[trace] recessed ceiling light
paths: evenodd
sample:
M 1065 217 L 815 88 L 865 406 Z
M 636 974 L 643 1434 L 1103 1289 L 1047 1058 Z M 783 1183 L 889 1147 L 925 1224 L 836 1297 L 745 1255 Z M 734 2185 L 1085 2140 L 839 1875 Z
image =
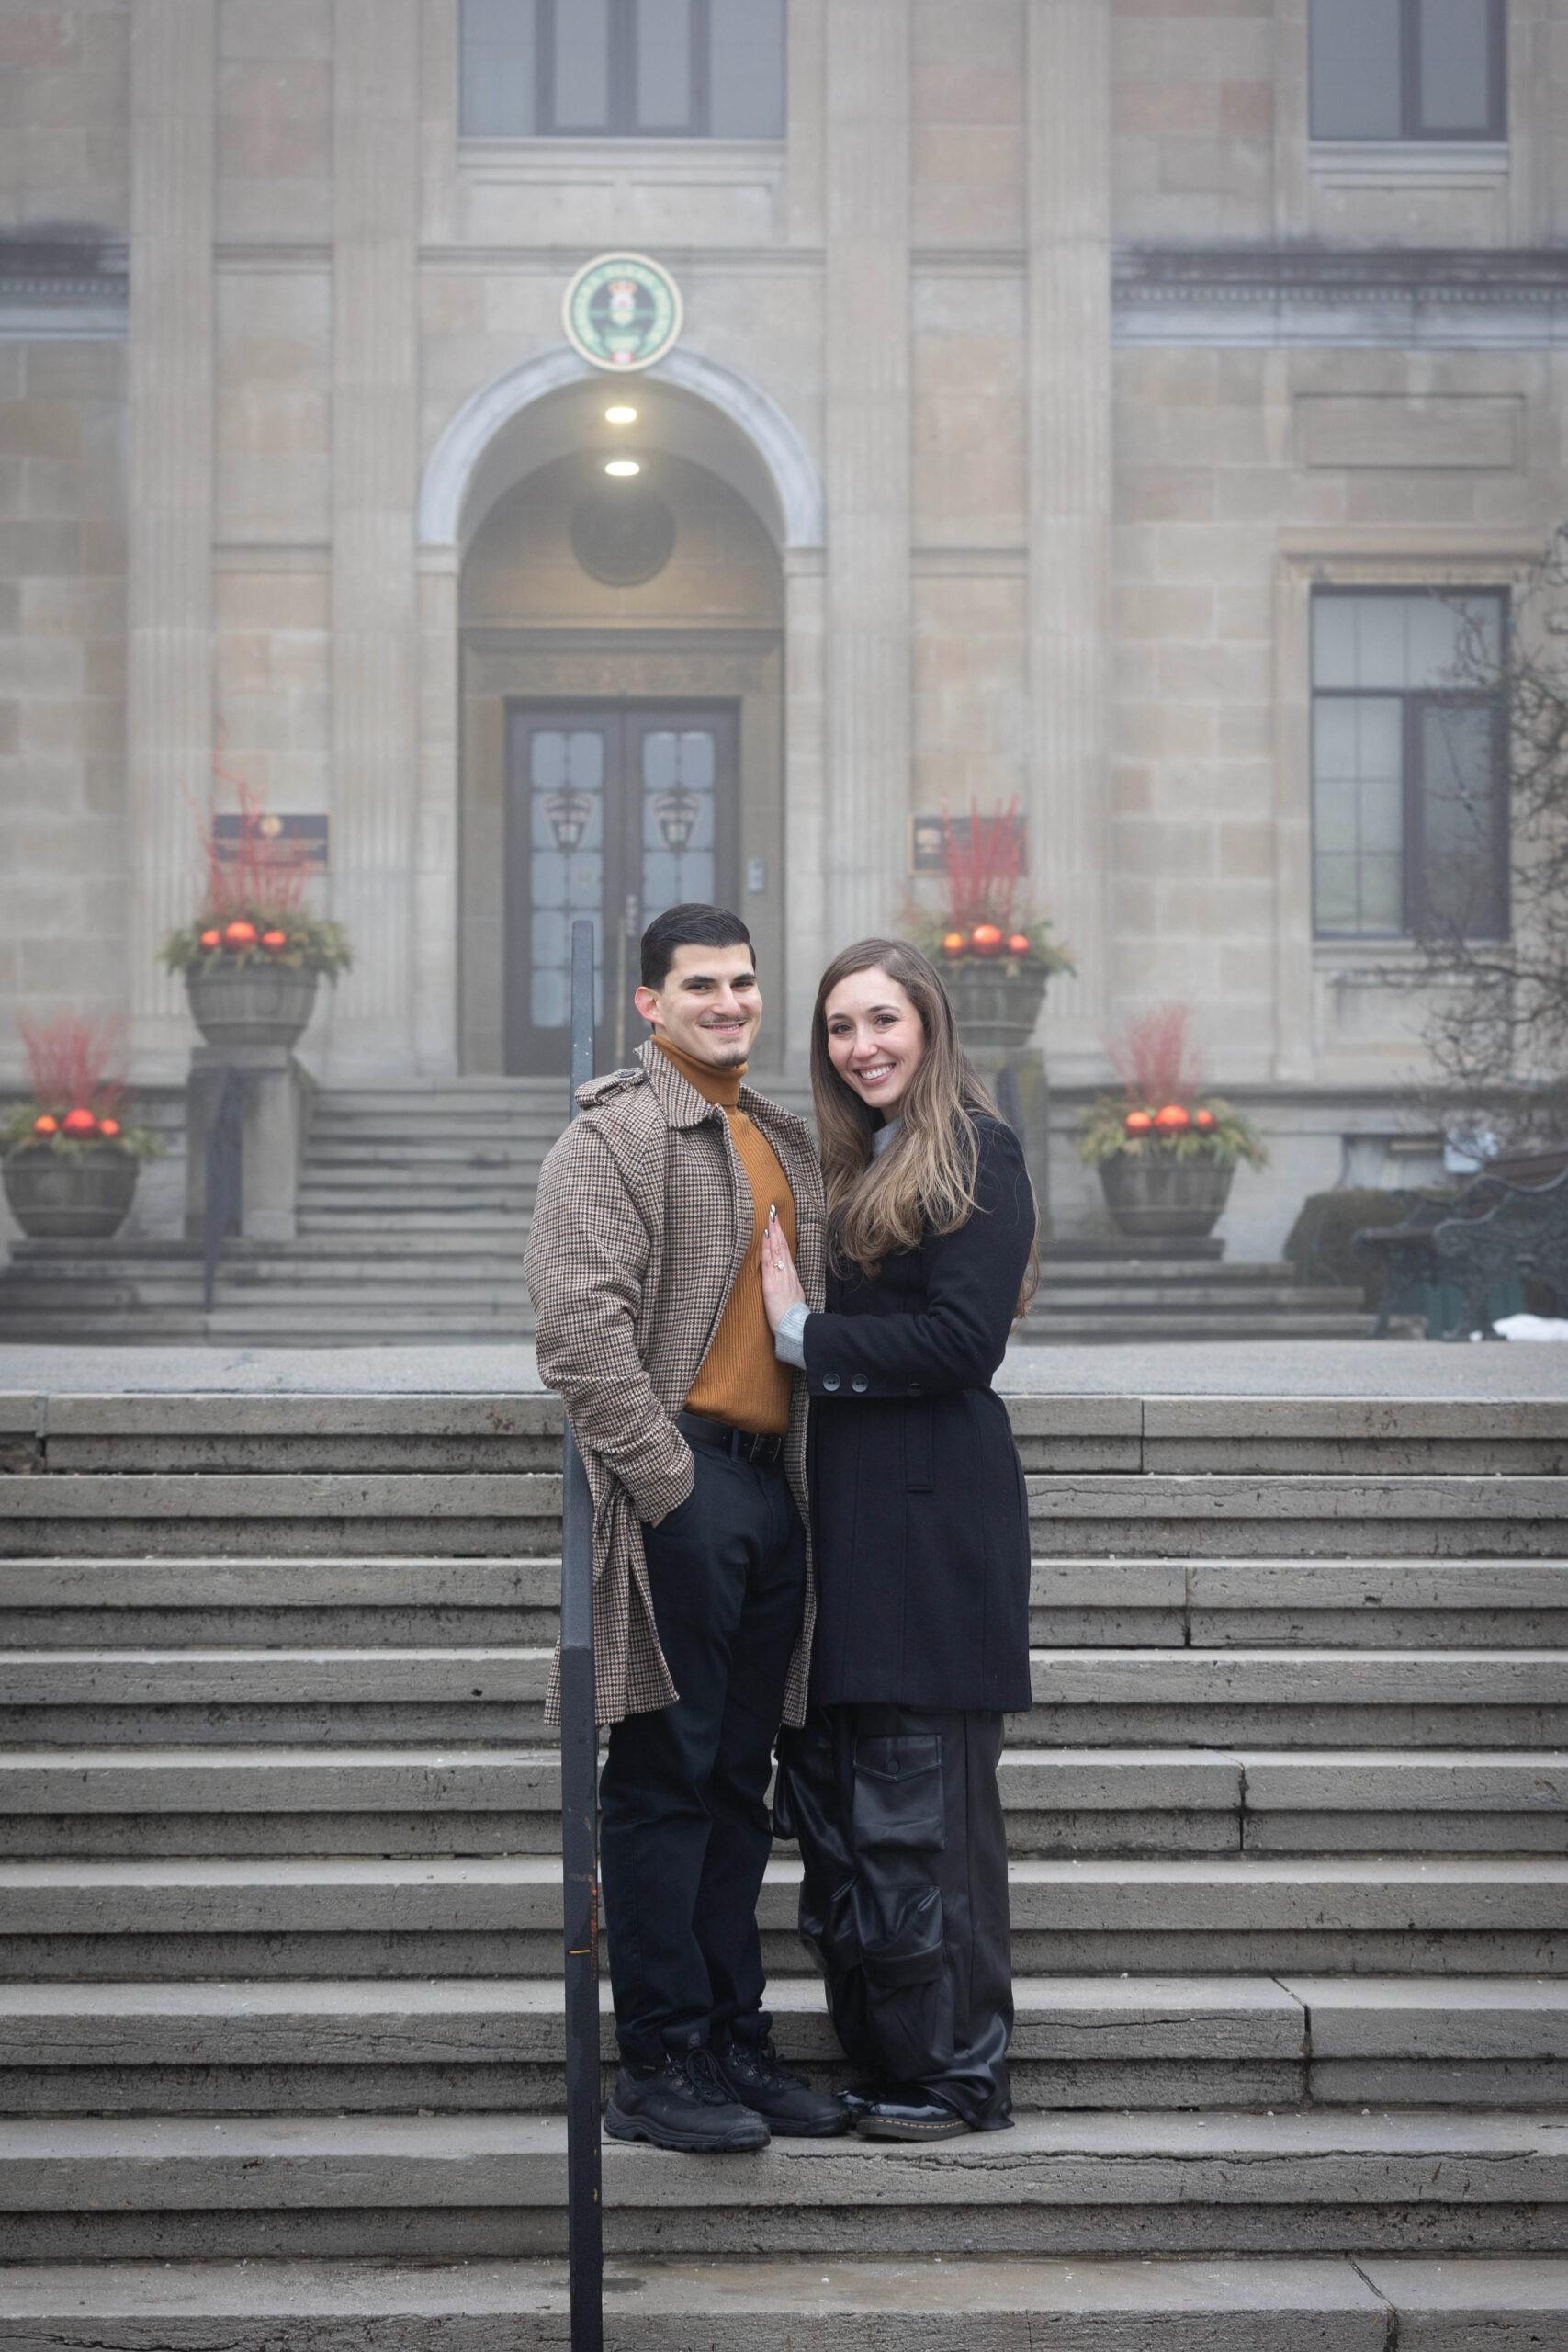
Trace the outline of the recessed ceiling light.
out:
M 606 474 L 619 479 L 639 475 L 641 469 L 639 462 L 632 458 L 616 458 L 607 462 L 604 468 Z
M 637 420 L 638 411 L 634 405 L 624 403 L 615 403 L 604 411 L 605 421 L 614 425 L 630 424 Z

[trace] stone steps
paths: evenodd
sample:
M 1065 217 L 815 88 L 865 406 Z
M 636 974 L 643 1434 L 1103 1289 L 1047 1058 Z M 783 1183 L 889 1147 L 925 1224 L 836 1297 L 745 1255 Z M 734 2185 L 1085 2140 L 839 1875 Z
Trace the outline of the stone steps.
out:
M 558 1557 L 349 1556 L 329 1557 L 0 1558 L 0 1647 L 132 1645 L 160 1648 L 231 1645 L 343 1647 L 554 1642 L 558 1616 Z M 1089 1557 L 1034 1560 L 1031 1581 L 1031 1637 L 1038 1647 L 1548 1649 L 1568 1646 L 1568 1561 L 1139 1559 L 1112 1565 Z M 364 1443 L 367 1454 L 444 1460 L 443 1440 L 407 1437 Z M 342 1468 L 354 1440 L 300 1440 L 311 1464 Z M 497 1437 L 498 1455 L 555 1449 L 556 1440 Z M 116 1441 L 81 1440 L 86 1461 L 99 1464 Z M 263 1442 L 210 1440 L 217 1466 L 230 1467 L 231 1445 Z M 157 1457 L 157 1439 L 140 1441 L 138 1458 Z
M 277 1747 L 25 1748 L 0 1749 L 0 1852 L 10 1856 L 334 1853 L 551 1853 L 558 1851 L 559 1761 L 551 1747 Z M 1558 1853 L 1568 1851 L 1568 1757 L 1529 1751 L 1240 1752 L 1019 1747 L 1004 1758 L 1000 1782 L 1014 1855 L 1395 1852 Z
M 1159 2110 L 1026 2116 L 1011 2131 L 913 2151 L 849 2140 L 775 2143 L 751 2158 L 722 2163 L 606 2142 L 604 2163 L 607 2248 L 670 2256 L 1112 2254 L 1159 2245 L 1167 2253 L 1369 2251 L 1529 2252 L 1558 2238 L 1568 2212 L 1568 2124 L 1531 2114 L 1405 2110 L 1251 2112 L 1219 2109 L 1190 2116 Z M 453 2116 L 71 2117 L 0 2121 L 0 2209 L 7 2212 L 7 2250 L 15 2260 L 229 2258 L 395 2254 L 404 2261 L 464 2255 L 560 2254 L 565 2245 L 564 2129 L 555 2119 L 469 2111 Z
M 1100 1746 L 1244 1743 L 1313 1749 L 1326 1743 L 1387 1747 L 1535 1748 L 1568 1746 L 1568 1680 L 1557 1651 L 1197 1650 L 1161 1647 L 1032 1651 L 1034 1713 L 1010 1724 L 1013 1739 Z M 221 1740 L 344 1741 L 490 1739 L 541 1735 L 551 1651 L 542 1645 L 415 1648 L 26 1649 L 0 1652 L 0 1702 L 22 1739 L 75 1745 L 93 1728 L 112 1741 Z
M 1568 2337 L 1568 2261 L 1520 2256 L 1437 2260 L 1408 2255 L 1368 2255 L 1356 2264 L 1341 2256 L 1070 2260 L 942 2258 L 608 2264 L 605 2302 L 605 2352 L 1544 2352 Z M 569 2301 L 564 2264 L 541 2259 L 474 2261 L 417 2267 L 339 2262 L 206 2262 L 186 2268 L 133 2264 L 50 2265 L 0 2271 L 0 2312 L 12 2314 L 7 2342 L 38 2352 L 280 2352 L 374 2344 L 378 2352 L 541 2352 L 565 2344 Z
M 790 2143 L 726 2166 L 606 2148 L 606 2223 L 627 2284 L 609 2296 L 612 2342 L 694 2352 L 745 2336 L 749 2352 L 1042 2345 L 1105 2352 L 1324 2352 L 1343 2342 L 1394 2352 L 1549 2352 L 1563 2334 L 1564 2280 L 1529 2252 L 1563 2241 L 1568 2167 L 1568 1412 L 1560 1408 L 1263 1399 L 1033 1397 L 1011 1407 L 1030 1479 L 1036 1711 L 1013 1727 L 1004 1767 L 1019 2003 L 1015 2132 L 919 2151 Z M 564 2341 L 556 2259 L 564 2242 L 558 1761 L 538 1709 L 558 1600 L 558 1419 L 545 1398 L 0 1398 L 0 2346 L 322 2352 Z M 781 1847 L 760 1906 L 781 2046 L 818 2081 L 843 2078 L 794 1921 L 799 1871 Z
M 454 1856 L 451 1852 L 412 1859 L 346 1855 L 55 1859 L 0 1861 L 0 1975 L 58 1979 L 555 1974 L 559 1968 L 559 1861 L 550 1855 Z M 1187 1973 L 1552 1973 L 1568 1959 L 1568 1858 L 1539 1856 L 1391 1856 L 1015 1859 L 1010 1872 L 1015 1963 L 1023 1974 L 1116 1971 Z M 801 1976 L 809 1967 L 795 1932 L 798 1864 L 771 1862 L 759 1909 L 770 1972 Z
M 0 2098 L 7 2114 L 197 2114 L 504 2109 L 529 2114 L 558 2114 L 564 2100 L 565 2023 L 559 1984 L 541 1979 L 350 1980 L 0 1984 Z M 1021 2107 L 1065 2109 L 1398 2105 L 1546 2109 L 1562 2101 L 1568 2083 L 1568 1985 L 1508 1978 L 1040 1977 L 1017 1978 L 1012 2085 Z M 842 2079 L 843 2064 L 814 1978 L 779 1978 L 771 1998 L 776 2041 L 785 2061 L 824 2085 Z M 614 2023 L 606 1990 L 602 2000 L 601 2052 L 608 2095 L 615 2061 Z
M 1404 1476 L 1420 1472 L 1484 1476 L 1568 1474 L 1568 1410 L 1557 1403 L 1435 1399 L 1393 1406 L 1377 1399 L 1038 1395 L 1011 1397 L 1008 1410 L 1026 1470 L 1242 1474 L 1257 1478 L 1289 1473 Z M 560 1404 L 549 1395 L 66 1395 L 0 1396 L 0 1441 L 33 1443 L 35 1469 L 191 1470 L 395 1467 L 412 1446 L 419 1469 L 558 1468 Z
M 1032 1543 L 1042 1556 L 1160 1558 L 1193 1548 L 1212 1557 L 1552 1557 L 1565 1550 L 1568 1481 L 1551 1476 L 1193 1474 L 1156 1472 L 1033 1474 L 1028 1478 Z M 0 1519 L 0 1557 L 38 1553 L 231 1553 L 237 1550 L 428 1553 L 434 1526 L 451 1552 L 551 1552 L 558 1544 L 558 1479 L 551 1473 L 375 1473 L 363 1474 L 85 1474 L 28 1479 Z

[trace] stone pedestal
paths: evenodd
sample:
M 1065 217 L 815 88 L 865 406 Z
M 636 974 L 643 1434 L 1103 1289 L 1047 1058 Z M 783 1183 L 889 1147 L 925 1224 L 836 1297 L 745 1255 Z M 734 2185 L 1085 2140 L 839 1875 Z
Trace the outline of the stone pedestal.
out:
M 295 1238 L 299 1173 L 314 1089 L 308 1074 L 287 1046 L 203 1047 L 194 1049 L 187 1086 L 187 1138 L 186 1228 L 188 1238 L 201 1238 L 205 1220 L 207 1139 L 226 1068 L 239 1071 L 243 1089 L 240 1234 L 247 1239 L 278 1242 Z
M 1022 1144 L 1040 1213 L 1039 1235 L 1043 1242 L 1050 1231 L 1048 1151 L 1049 1091 L 1043 1055 L 1039 1047 L 977 1048 L 965 1043 L 964 1050 Z

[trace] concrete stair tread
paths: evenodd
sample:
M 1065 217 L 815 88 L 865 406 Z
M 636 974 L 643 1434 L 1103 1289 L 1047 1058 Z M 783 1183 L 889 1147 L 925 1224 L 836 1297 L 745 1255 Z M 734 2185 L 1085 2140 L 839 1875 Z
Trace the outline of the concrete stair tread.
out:
M 1153 2109 L 1021 2115 L 1012 2130 L 913 2148 L 849 2137 L 822 2142 L 776 2141 L 746 2163 L 724 2164 L 606 2141 L 604 2149 L 605 2209 L 696 2207 L 708 2213 L 750 2208 L 1000 2206 L 1138 2204 L 1339 2204 L 1363 2198 L 1416 2205 L 1562 2203 L 1568 2195 L 1568 2114 L 1421 2109 L 1252 2111 L 1220 2108 L 1193 2114 Z M 0 2200 L 15 2214 L 54 2211 L 65 2201 L 74 2212 L 342 2206 L 565 2206 L 565 2125 L 558 2118 L 479 2111 L 460 2114 L 0 2119 Z
M 1403 2048 L 1413 2030 L 1446 2048 L 1475 2049 L 1494 2024 L 1542 2034 L 1542 2052 L 1568 2048 L 1568 1981 L 1552 1977 L 1100 1975 L 1017 1975 L 1013 1984 L 1021 2036 L 1047 2023 L 1097 2032 L 1145 2026 L 1188 2028 L 1205 2040 L 1221 2025 L 1247 2030 L 1272 2048 L 1299 2048 L 1305 2030 L 1378 2041 L 1395 2035 Z M 312 1978 L 299 1980 L 96 1981 L 90 1984 L 0 1982 L 0 2063 L 17 2064 L 10 2039 L 18 2024 L 51 2019 L 100 2024 L 110 2018 L 171 2026 L 334 2018 L 380 2027 L 387 2019 L 468 2018 L 558 2024 L 564 2009 L 561 1982 L 549 1978 Z M 784 1977 L 771 1984 L 769 2000 L 782 2043 L 796 2043 L 802 2020 L 831 2031 L 816 1976 Z M 62 2064 L 83 2063 L 81 2041 L 59 2044 Z M 600 2008 L 612 2016 L 608 1983 L 600 1983 Z
M 1420 2326 L 1419 2352 L 1474 2352 L 1468 2322 L 1479 2314 L 1497 2352 L 1523 2352 L 1525 2335 L 1501 2335 L 1510 2317 L 1568 2335 L 1568 2257 L 1490 2256 L 1450 2259 L 1375 2255 L 1354 2263 L 1344 2256 L 1030 2260 L 924 2259 L 676 2262 L 615 2260 L 606 2265 L 605 2341 L 610 2352 L 692 2352 L 697 2329 L 708 2352 L 779 2352 L 808 2344 L 818 2352 L 1022 2352 L 1027 2342 L 1069 2352 L 1390 2352 L 1396 2326 Z M 184 2352 L 274 2352 L 285 2336 L 295 2348 L 359 2336 L 394 2352 L 436 2344 L 461 2352 L 561 2344 L 570 2303 L 565 2263 L 539 2259 L 426 2265 L 270 2261 L 28 2266 L 0 2270 L 0 2312 L 29 2326 L 29 2344 L 79 2344 L 87 2326 L 103 2352 L 147 2352 L 150 2328 Z
M 1004 1756 L 999 1781 L 1008 1807 L 1103 1804 L 1171 1809 L 1202 1804 L 1267 1805 L 1269 1800 L 1376 1809 L 1380 1781 L 1389 1782 L 1382 1809 L 1472 1807 L 1493 1793 L 1510 1809 L 1554 1809 L 1568 1801 L 1568 1754 L 1537 1750 L 1260 1750 L 1218 1747 L 1011 1749 Z M 279 1783 L 288 1782 L 288 1802 L 311 1792 L 325 1809 L 343 1810 L 376 1799 L 380 1781 L 394 1784 L 384 1802 L 409 1803 L 395 1784 L 419 1785 L 420 1803 L 438 1802 L 444 1789 L 468 1806 L 491 1794 L 508 1808 L 535 1804 L 552 1812 L 558 1804 L 558 1754 L 549 1747 L 293 1746 L 18 1747 L 0 1750 L 0 1809 L 73 1811 L 115 1799 L 116 1782 L 141 1783 L 137 1804 L 199 1811 L 198 1800 L 234 1810 L 278 1800 Z

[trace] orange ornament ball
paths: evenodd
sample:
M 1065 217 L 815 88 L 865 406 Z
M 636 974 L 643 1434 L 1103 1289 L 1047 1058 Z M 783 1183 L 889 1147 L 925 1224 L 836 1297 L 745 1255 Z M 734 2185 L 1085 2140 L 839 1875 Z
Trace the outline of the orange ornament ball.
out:
M 46 1113 L 38 1116 L 33 1123 L 33 1131 L 35 1135 L 44 1137 L 51 1136 L 59 1132 L 60 1122 L 54 1115 Z
M 1163 1106 L 1156 1115 L 1154 1124 L 1158 1130 L 1168 1133 L 1179 1132 L 1187 1128 L 1190 1123 L 1190 1114 L 1184 1106 L 1177 1103 Z
M 288 945 L 288 935 L 283 930 L 270 929 L 261 934 L 261 945 L 271 953 L 277 953 Z
M 1193 1124 L 1198 1129 L 1205 1131 L 1212 1130 L 1215 1125 L 1214 1114 L 1211 1110 L 1200 1108 L 1194 1114 Z
M 943 936 L 941 944 L 942 951 L 945 955 L 955 957 L 963 953 L 967 944 L 964 934 L 961 932 L 953 931 Z
M 1000 951 L 1004 937 L 998 926 L 985 922 L 974 926 L 970 935 L 970 944 L 978 955 L 988 956 L 995 956 Z
M 67 1136 L 90 1136 L 96 1131 L 97 1121 L 92 1112 L 85 1107 L 75 1107 L 67 1113 L 62 1123 L 62 1130 Z
M 1126 1114 L 1124 1125 L 1126 1132 L 1134 1135 L 1141 1135 L 1149 1132 L 1155 1124 L 1150 1114 L 1143 1110 L 1134 1110 Z
M 1028 935 L 1021 933 L 1015 933 L 1009 937 L 1007 944 L 1009 953 L 1015 956 L 1026 956 L 1031 951 L 1032 944 Z
M 216 928 L 209 928 L 200 933 L 200 944 L 204 950 L 214 951 L 222 944 L 222 932 Z
M 223 933 L 224 943 L 233 950 L 254 945 L 257 939 L 256 926 L 245 920 L 240 919 L 228 922 Z
M 111 1117 L 105 1117 L 98 1121 L 98 1134 L 104 1138 L 112 1140 L 119 1136 L 121 1130 L 120 1122 Z

